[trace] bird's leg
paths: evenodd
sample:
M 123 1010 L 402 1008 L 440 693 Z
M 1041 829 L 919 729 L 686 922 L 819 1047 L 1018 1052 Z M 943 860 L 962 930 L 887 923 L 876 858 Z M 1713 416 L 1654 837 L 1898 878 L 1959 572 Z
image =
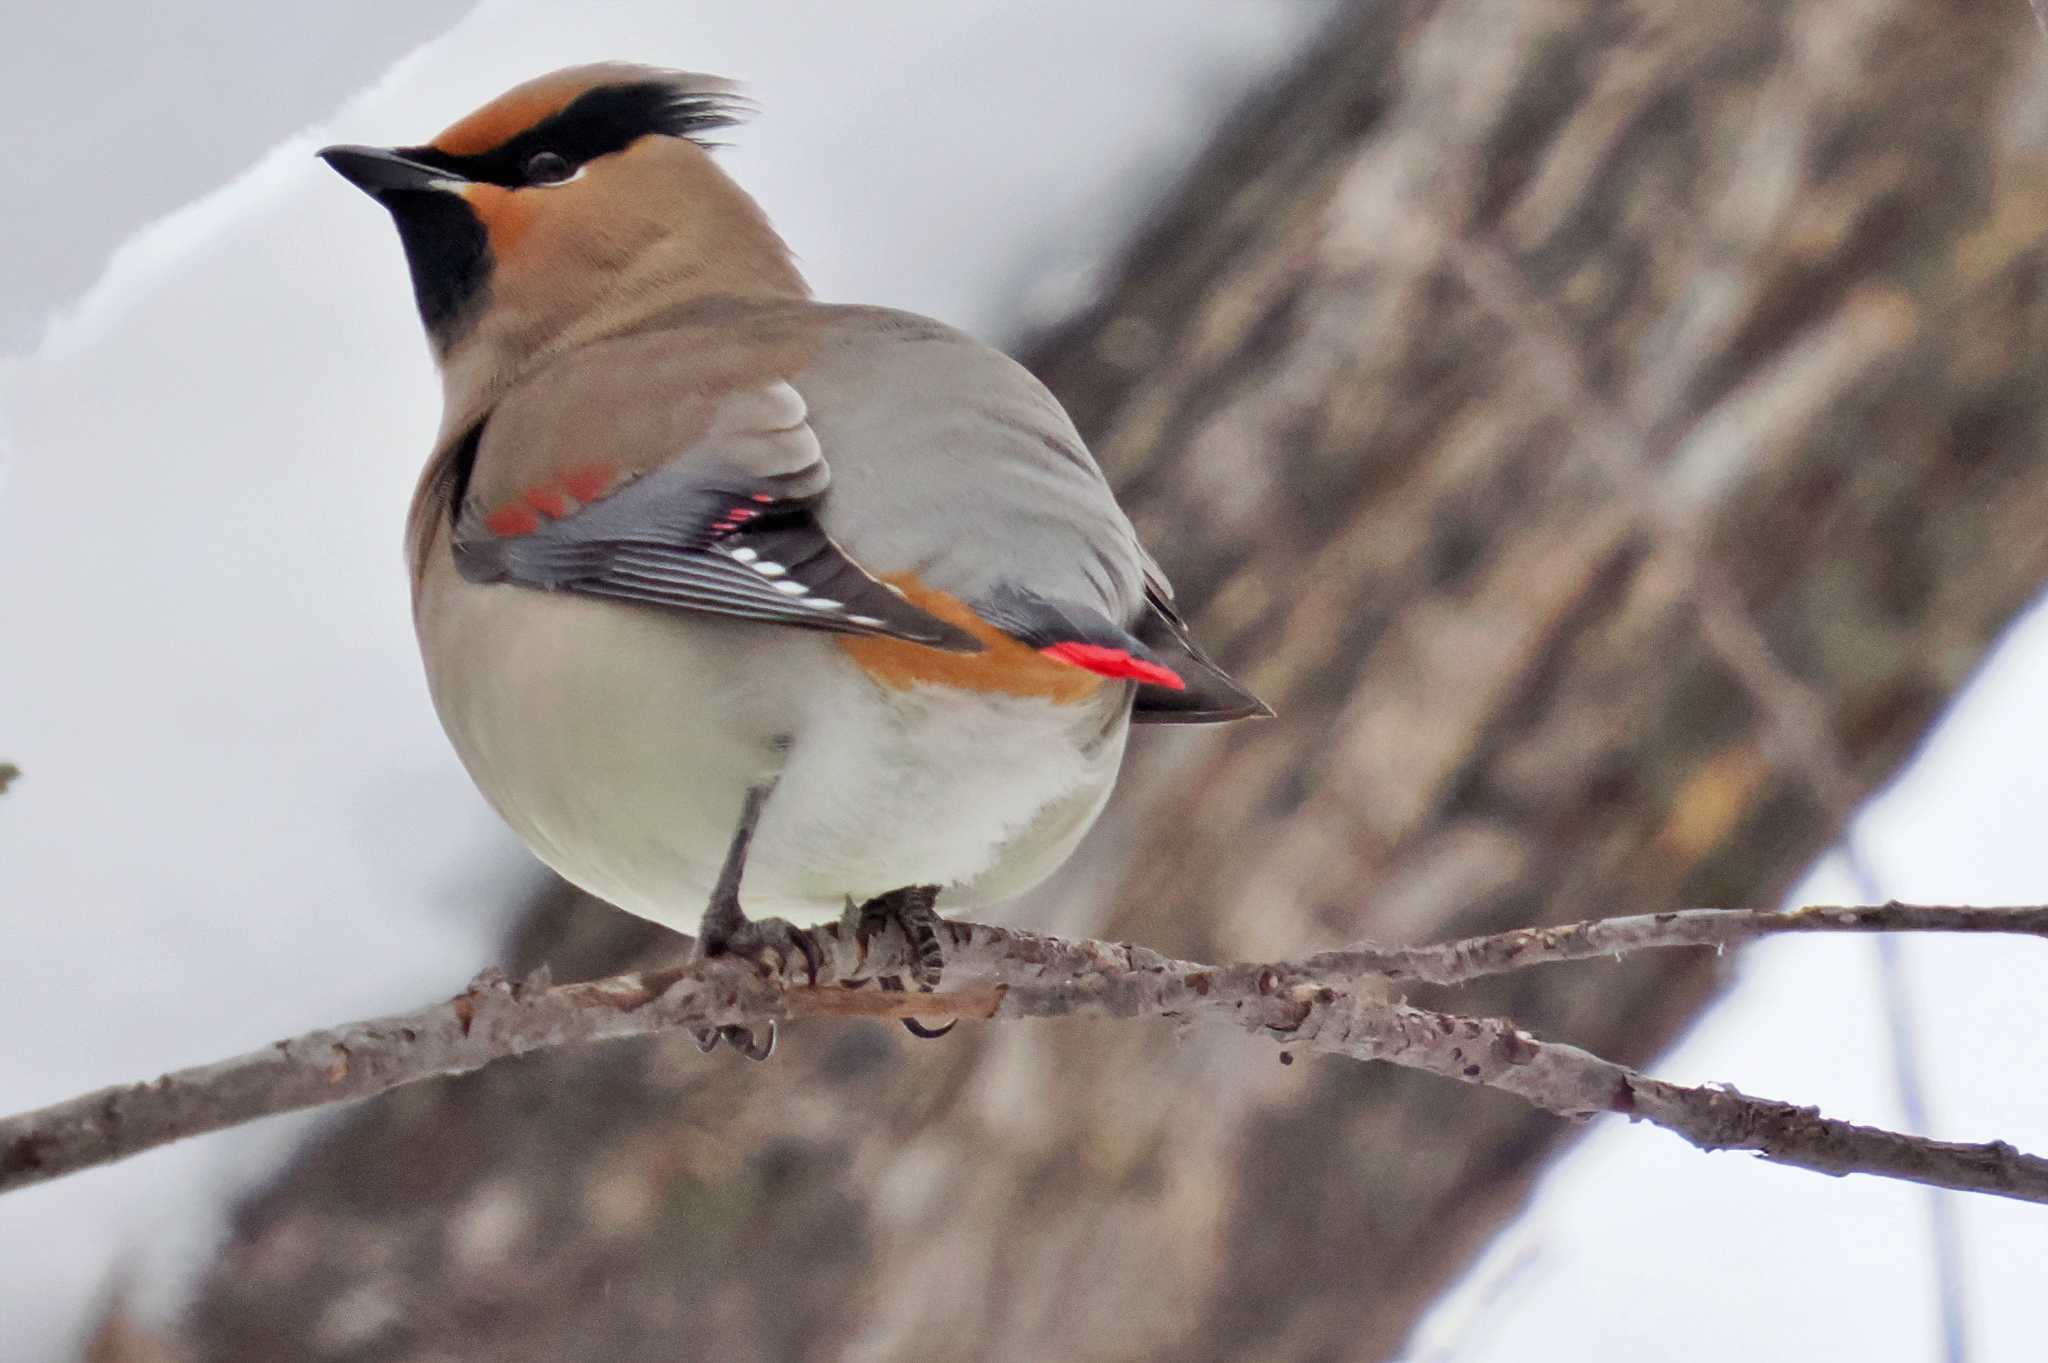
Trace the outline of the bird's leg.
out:
M 894 924 L 903 934 L 913 955 L 906 982 L 920 992 L 934 992 L 941 979 L 945 959 L 940 938 L 942 919 L 934 907 L 939 886 L 906 886 L 876 897 L 857 906 L 848 900 L 845 928 L 855 935 L 863 950 L 876 934 Z M 920 1038 L 934 1038 L 946 1035 L 954 1024 L 933 1030 L 910 1018 L 900 1019 L 907 1030 Z M 881 988 L 899 990 L 905 989 L 905 977 L 880 977 Z
M 739 893 L 748 850 L 765 802 L 773 787 L 773 782 L 750 788 L 744 802 L 740 819 L 697 933 L 695 955 L 702 959 L 734 954 L 749 960 L 771 978 L 786 978 L 794 960 L 802 960 L 807 983 L 815 984 L 822 964 L 822 952 L 809 934 L 778 918 L 749 920 L 740 906 Z M 750 1026 L 729 1025 L 692 1031 L 700 1049 L 708 1053 L 722 1039 L 752 1060 L 764 1060 L 773 1052 L 777 1031 L 774 1021 L 766 1023 L 765 1039 L 758 1039 Z

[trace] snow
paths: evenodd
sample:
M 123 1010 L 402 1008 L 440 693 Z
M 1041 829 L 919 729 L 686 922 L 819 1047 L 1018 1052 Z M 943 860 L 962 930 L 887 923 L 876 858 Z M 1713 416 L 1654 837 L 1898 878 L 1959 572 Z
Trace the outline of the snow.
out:
M 34 341 L 52 308 L 73 297 L 101 272 L 108 251 L 138 227 L 210 188 L 312 116 L 337 102 L 391 60 L 451 23 L 473 0 L 368 0 L 354 4 L 239 4 L 216 0 L 188 0 L 177 5 L 25 4 L 9 8 L 0 84 L 11 117 L 0 139 L 8 151 L 7 188 L 11 204 L 50 206 L 49 210 L 0 213 L 0 257 L 9 263 L 6 295 L 0 298 L 0 350 L 18 350 Z

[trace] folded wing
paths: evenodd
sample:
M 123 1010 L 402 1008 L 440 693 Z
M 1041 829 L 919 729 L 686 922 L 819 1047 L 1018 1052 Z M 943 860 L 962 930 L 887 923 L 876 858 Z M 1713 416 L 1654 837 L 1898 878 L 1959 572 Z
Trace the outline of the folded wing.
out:
M 533 479 L 494 506 L 479 501 L 457 518 L 453 552 L 457 569 L 472 582 L 503 582 L 814 630 L 890 637 L 944 649 L 972 652 L 982 647 L 972 636 L 908 602 L 854 560 L 822 527 L 815 510 L 830 485 L 830 471 L 806 422 L 801 398 L 786 382 L 725 396 L 695 442 L 641 471 L 608 459 L 579 459 L 575 448 L 552 451 L 552 468 L 568 469 L 561 477 Z

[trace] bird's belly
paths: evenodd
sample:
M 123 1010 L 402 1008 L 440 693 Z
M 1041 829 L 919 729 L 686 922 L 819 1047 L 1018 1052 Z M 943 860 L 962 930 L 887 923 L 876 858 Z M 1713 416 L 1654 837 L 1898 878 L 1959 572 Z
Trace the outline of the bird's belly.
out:
M 421 618 L 436 617 L 426 664 L 436 707 L 460 757 L 485 796 L 538 856 L 568 880 L 617 906 L 686 931 L 694 929 L 728 849 L 747 789 L 773 780 L 741 886 L 746 911 L 811 923 L 837 915 L 845 897 L 864 898 L 908 884 L 942 884 L 948 909 L 983 903 L 1025 890 L 1064 860 L 1100 810 L 1114 781 L 1127 729 L 1128 700 L 1117 687 L 1078 705 L 925 686 L 892 691 L 863 675 L 828 636 L 459 581 L 450 575 L 421 596 Z
M 691 619 L 570 595 L 467 583 L 450 573 L 429 581 L 418 605 L 426 669 L 436 709 L 463 764 L 486 798 L 539 858 L 573 883 L 620 907 L 686 929 L 693 927 L 726 853 L 748 788 L 774 774 L 786 706 L 765 666 L 758 632 L 715 619 Z
M 880 686 L 838 655 L 819 710 L 797 735 L 764 816 L 742 889 L 748 909 L 808 920 L 835 911 L 847 895 L 860 900 L 914 883 L 942 886 L 942 906 L 953 912 L 1005 899 L 1028 889 L 1066 860 L 1099 813 L 1115 782 L 1127 731 L 1128 700 L 1120 686 L 1078 705 L 920 685 L 900 691 Z

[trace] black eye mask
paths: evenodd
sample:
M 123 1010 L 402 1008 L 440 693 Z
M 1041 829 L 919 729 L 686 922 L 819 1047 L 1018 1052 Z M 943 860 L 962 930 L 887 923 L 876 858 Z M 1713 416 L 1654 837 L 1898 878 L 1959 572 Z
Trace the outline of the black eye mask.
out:
M 471 180 L 511 188 L 560 182 L 594 158 L 622 150 L 647 134 L 694 138 L 739 122 L 739 102 L 725 95 L 683 93 L 664 81 L 604 86 L 588 91 L 558 112 L 489 151 L 472 155 L 454 155 L 431 147 L 401 148 L 404 157 Z

